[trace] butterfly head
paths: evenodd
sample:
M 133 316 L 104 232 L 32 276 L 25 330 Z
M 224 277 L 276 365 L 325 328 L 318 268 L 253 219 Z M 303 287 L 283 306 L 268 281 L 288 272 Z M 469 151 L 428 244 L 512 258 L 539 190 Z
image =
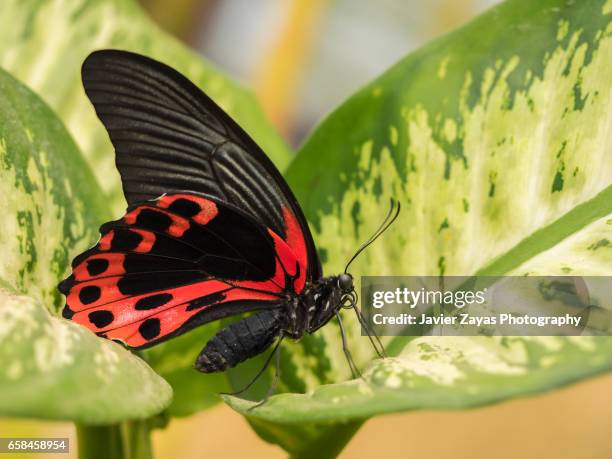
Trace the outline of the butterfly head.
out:
M 354 284 L 353 278 L 351 274 L 345 272 L 341 274 L 337 277 L 337 288 L 340 293 L 340 299 L 339 304 L 335 307 L 335 312 L 339 311 L 342 308 L 346 309 L 350 309 L 355 307 L 357 303 L 357 295 Z
M 337 283 L 339 288 L 341 289 L 343 294 L 345 294 L 349 293 L 354 290 L 353 278 L 351 274 L 347 273 L 342 273 L 338 278 L 338 279 Z
M 311 333 L 317 330 L 328 322 L 332 317 L 337 316 L 341 309 L 353 309 L 359 314 L 357 306 L 358 298 L 355 288 L 353 276 L 348 271 L 351 264 L 362 252 L 384 233 L 397 218 L 400 211 L 400 204 L 391 199 L 389 212 L 381 224 L 371 237 L 361 245 L 347 263 L 343 273 L 339 275 L 321 279 L 318 283 L 314 285 L 308 300 L 308 309 L 309 313 L 308 330 Z

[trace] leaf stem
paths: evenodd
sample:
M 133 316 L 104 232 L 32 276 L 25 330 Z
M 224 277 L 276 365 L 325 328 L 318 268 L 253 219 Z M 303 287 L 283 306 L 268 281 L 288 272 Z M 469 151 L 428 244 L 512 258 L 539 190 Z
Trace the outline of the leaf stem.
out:
M 153 459 L 150 437 L 150 431 L 147 420 L 139 420 L 117 424 L 94 426 L 81 424 L 77 424 L 78 454 L 79 459 Z
M 153 457 L 149 425 L 147 420 L 137 420 L 135 421 L 130 421 L 122 424 L 122 429 L 124 442 L 124 452 L 126 453 L 125 457 L 128 459 L 152 459 Z
M 118 425 L 91 426 L 87 425 L 77 424 L 78 454 L 79 459 L 124 459 L 121 434 L 120 430 Z

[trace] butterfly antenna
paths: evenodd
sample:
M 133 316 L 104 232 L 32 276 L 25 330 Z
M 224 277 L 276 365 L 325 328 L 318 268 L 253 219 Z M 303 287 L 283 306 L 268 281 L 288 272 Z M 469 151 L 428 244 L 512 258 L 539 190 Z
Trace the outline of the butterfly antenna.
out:
M 347 273 L 349 267 L 354 260 L 370 245 L 387 230 L 390 226 L 397 218 L 399 214 L 401 208 L 400 203 L 392 199 L 390 201 L 390 208 L 387 215 L 381 224 L 371 237 L 361 245 L 359 249 L 355 253 L 348 262 L 343 273 Z

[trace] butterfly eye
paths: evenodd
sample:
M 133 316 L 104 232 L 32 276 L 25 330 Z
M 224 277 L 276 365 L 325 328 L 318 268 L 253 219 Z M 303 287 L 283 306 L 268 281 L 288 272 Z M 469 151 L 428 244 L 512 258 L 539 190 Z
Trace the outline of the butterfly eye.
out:
M 344 273 L 339 276 L 338 281 L 338 286 L 344 291 L 349 291 L 353 289 L 353 279 L 351 275 L 347 273 Z

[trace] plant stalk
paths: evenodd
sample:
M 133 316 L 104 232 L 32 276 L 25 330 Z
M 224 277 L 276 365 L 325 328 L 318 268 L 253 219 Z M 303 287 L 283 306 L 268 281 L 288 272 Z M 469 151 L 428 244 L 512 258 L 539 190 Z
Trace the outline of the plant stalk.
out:
M 96 426 L 80 424 L 76 424 L 78 444 L 78 455 L 79 459 L 153 459 L 150 435 L 150 431 L 147 420 L 138 420 L 116 424 Z

